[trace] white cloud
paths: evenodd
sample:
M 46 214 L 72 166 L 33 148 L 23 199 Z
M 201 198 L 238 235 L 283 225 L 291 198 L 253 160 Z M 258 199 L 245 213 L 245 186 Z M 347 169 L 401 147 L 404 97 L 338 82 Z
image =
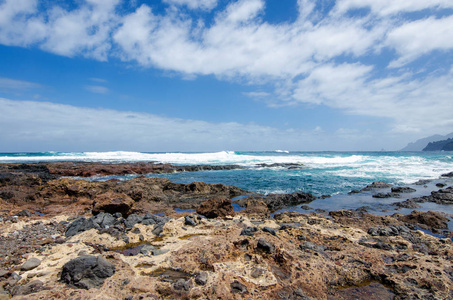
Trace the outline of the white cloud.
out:
M 303 103 L 322 104 L 356 114 L 389 118 L 397 131 L 411 131 L 434 127 L 445 128 L 452 125 L 447 111 L 452 111 L 448 98 L 453 89 L 450 83 L 451 73 L 445 74 L 408 64 L 424 55 L 430 55 L 440 50 L 451 56 L 453 48 L 453 0 L 409 0 L 405 1 L 383 0 L 338 0 L 330 12 L 322 13 L 315 0 L 298 0 L 299 14 L 296 22 L 266 23 L 265 0 L 241 0 L 228 2 L 225 8 L 213 12 L 213 18 L 207 23 L 200 15 L 217 7 L 217 0 L 164 0 L 167 4 L 202 10 L 193 15 L 173 8 L 157 12 L 145 3 L 132 11 L 119 13 L 117 9 L 122 0 L 80 0 L 78 8 L 68 11 L 55 4 L 47 11 L 37 11 L 38 0 L 4 0 L 0 6 L 0 42 L 7 45 L 28 46 L 35 45 L 47 51 L 67 56 L 81 55 L 99 60 L 119 57 L 126 62 L 136 61 L 139 65 L 178 73 L 187 78 L 203 75 L 216 75 L 219 79 L 235 80 L 243 83 L 266 84 L 275 87 L 274 105 Z M 378 65 L 389 62 L 392 68 L 385 70 Z M 418 12 L 424 17 L 407 16 L 411 12 Z M 423 116 L 422 111 L 426 105 L 429 116 Z M 359 15 L 353 10 L 365 8 Z M 410 67 L 413 73 L 409 73 L 404 67 Z
M 399 55 L 398 59 L 392 62 L 390 66 L 398 67 L 407 63 L 425 54 L 427 54 L 435 50 L 453 50 L 453 16 L 438 19 L 430 18 L 416 21 L 404 24 L 399 27 L 392 30 L 388 33 L 386 43 L 397 51 Z
M 197 10 L 197 9 L 204 10 L 211 10 L 217 6 L 217 0 L 163 0 L 163 2 L 179 6 L 186 6 L 190 9 Z
M 109 93 L 109 89 L 103 86 L 99 86 L 87 85 L 89 86 L 85 86 L 86 90 L 87 90 L 93 93 L 101 94 L 105 94 Z
M 331 136 L 316 129 L 309 131 L 292 129 L 284 130 L 253 124 L 242 124 L 233 122 L 225 123 L 214 123 L 202 121 L 167 118 L 151 114 L 101 109 L 83 108 L 46 102 L 26 101 L 16 101 L 0 98 L 0 109 L 2 116 L 0 120 L 0 141 L 8 141 L 8 143 L 0 143 L 0 151 L 47 151 L 51 149 L 58 151 L 94 151 L 117 150 L 150 151 L 214 151 L 231 149 L 236 150 L 248 150 L 252 149 L 273 150 L 283 147 L 290 150 L 316 150 L 325 149 L 340 150 L 340 137 Z
M 350 10 L 361 8 L 370 8 L 372 12 L 381 16 L 395 15 L 400 13 L 421 11 L 427 9 L 444 9 L 453 8 L 453 2 L 449 0 L 406 0 L 402 1 L 388 0 L 338 0 L 336 6 L 335 10 L 340 13 L 344 13 Z
M 12 91 L 16 90 L 18 91 L 26 89 L 29 89 L 42 88 L 43 86 L 37 83 L 26 81 L 18 80 L 7 78 L 0 77 L 0 90 L 7 91 Z
M 451 93 L 453 89 L 453 67 L 447 74 L 440 76 L 431 75 L 423 79 L 411 79 L 410 74 L 405 74 L 398 77 L 392 77 L 372 79 L 371 75 L 372 67 L 356 64 L 322 66 L 316 69 L 306 78 L 297 83 L 297 87 L 294 92 L 294 97 L 296 101 L 307 103 L 325 104 L 331 107 L 342 109 L 353 114 L 377 117 L 388 118 L 396 132 L 415 132 L 422 131 L 426 132 L 445 131 L 451 130 L 453 126 Z

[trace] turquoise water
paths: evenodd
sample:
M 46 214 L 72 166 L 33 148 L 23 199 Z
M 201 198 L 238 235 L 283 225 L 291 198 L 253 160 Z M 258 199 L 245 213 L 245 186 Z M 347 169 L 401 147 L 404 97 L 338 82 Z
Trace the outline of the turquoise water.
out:
M 125 162 L 135 162 L 148 161 L 168 163 L 179 165 L 220 165 L 235 164 L 246 168 L 239 170 L 189 172 L 149 176 L 164 177 L 179 183 L 189 183 L 195 181 L 202 181 L 210 183 L 220 183 L 237 186 L 250 191 L 266 194 L 273 193 L 308 192 L 318 195 L 328 195 L 345 194 L 354 189 L 360 189 L 374 181 L 383 181 L 395 184 L 409 184 L 421 179 L 437 179 L 441 174 L 453 171 L 453 152 L 295 152 L 276 150 L 277 151 L 251 152 L 225 151 L 209 153 L 151 153 L 118 151 L 114 152 L 83 152 L 73 153 L 53 152 L 31 153 L 0 153 L 0 163 L 6 163 L 68 161 Z M 283 167 L 260 167 L 261 164 L 271 165 L 276 163 L 282 164 L 287 163 L 302 165 L 297 169 L 290 169 Z M 133 176 L 112 176 L 123 180 Z M 112 177 L 102 177 L 95 180 L 105 180 Z

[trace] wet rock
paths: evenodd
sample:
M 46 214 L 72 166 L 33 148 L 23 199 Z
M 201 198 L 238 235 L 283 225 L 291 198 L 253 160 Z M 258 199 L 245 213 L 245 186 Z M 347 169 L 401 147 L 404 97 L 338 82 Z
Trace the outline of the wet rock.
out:
M 208 281 L 208 273 L 206 272 L 201 272 L 197 274 L 195 278 L 195 283 L 197 283 L 199 285 L 206 285 Z
M 204 216 L 208 218 L 224 218 L 227 216 L 234 216 L 235 214 L 231 200 L 223 198 L 214 198 L 209 200 L 202 203 L 197 210 L 197 213 Z
M 393 193 L 378 193 L 373 195 L 372 197 L 375 198 L 387 198 L 398 197 L 401 195 L 391 192 Z
M 84 255 L 71 260 L 63 266 L 61 277 L 62 281 L 72 286 L 84 289 L 99 288 L 104 282 L 105 278 L 111 277 L 115 272 L 115 266 L 100 256 Z
M 231 288 L 231 292 L 234 293 L 239 294 L 243 294 L 247 292 L 248 291 L 246 286 L 238 281 L 236 280 L 230 284 Z
M 240 235 L 253 236 L 258 230 L 258 228 L 256 227 L 247 227 L 243 229 L 242 230 L 240 234 Z
M 452 172 L 447 173 L 440 175 L 443 177 L 453 177 L 453 170 Z
M 396 202 L 391 205 L 396 206 L 398 206 L 397 207 L 413 209 L 420 208 L 421 206 L 417 204 L 414 200 L 410 199 L 407 199 L 407 200 L 400 202 Z
M 425 185 L 431 182 L 431 180 L 419 180 L 413 184 L 417 185 Z
M 442 183 L 436 183 L 436 187 L 442 188 L 446 186 L 446 184 Z
M 316 197 L 310 193 L 295 192 L 291 194 L 270 194 L 266 196 L 257 197 L 255 196 L 252 197 L 253 200 L 263 201 L 271 212 L 284 208 L 312 202 L 312 201 L 316 200 Z M 237 201 L 238 204 L 242 206 L 247 205 L 245 204 L 252 199 L 247 198 L 244 198 Z
M 120 212 L 124 216 L 128 216 L 134 204 L 134 200 L 130 197 L 122 193 L 117 193 L 108 191 L 110 192 L 103 193 L 95 196 L 94 200 L 93 209 L 92 208 L 93 214 L 97 214 L 101 212 L 104 212 L 112 214 Z
M 392 193 L 409 193 L 416 192 L 416 190 L 410 187 L 392 187 L 391 189 Z
M 269 242 L 263 238 L 260 238 L 257 243 L 257 250 L 262 251 L 268 254 L 271 254 L 275 252 L 275 248 L 274 244 L 273 244 Z
M 401 221 L 413 224 L 424 225 L 429 228 L 440 229 L 444 229 L 448 228 L 449 218 L 438 212 L 430 211 L 426 212 L 414 211 L 411 214 L 398 217 Z
M 367 186 L 363 189 L 361 190 L 366 191 L 370 191 L 374 189 L 390 188 L 394 185 L 387 183 L 379 181 L 376 182 L 373 182 L 373 183 Z

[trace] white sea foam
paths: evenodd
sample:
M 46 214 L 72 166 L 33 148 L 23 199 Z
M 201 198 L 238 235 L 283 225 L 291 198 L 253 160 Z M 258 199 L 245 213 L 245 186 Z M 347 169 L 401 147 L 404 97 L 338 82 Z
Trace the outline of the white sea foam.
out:
M 148 161 L 184 165 L 220 165 L 235 164 L 247 167 L 252 167 L 262 164 L 283 164 L 290 163 L 303 165 L 305 170 L 312 170 L 318 172 L 326 172 L 333 176 L 355 178 L 375 178 L 380 175 L 384 178 L 394 178 L 405 183 L 410 183 L 419 179 L 428 178 L 435 178 L 444 173 L 452 171 L 451 155 L 441 155 L 437 157 L 426 157 L 422 155 L 373 155 L 365 153 L 300 153 L 294 152 L 288 153 L 284 150 L 278 150 L 271 153 L 261 152 L 251 152 L 242 154 L 234 151 L 225 151 L 206 153 L 150 153 L 119 151 L 105 152 L 85 152 L 73 153 L 51 152 L 35 154 L 5 154 L 0 157 L 0 163 L 15 162 L 62 161 L 80 161 L 121 162 L 137 162 Z

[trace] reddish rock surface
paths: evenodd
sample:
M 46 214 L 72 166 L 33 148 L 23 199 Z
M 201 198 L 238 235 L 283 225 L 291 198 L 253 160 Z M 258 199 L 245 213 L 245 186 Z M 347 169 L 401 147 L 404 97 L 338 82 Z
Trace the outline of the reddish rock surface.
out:
M 228 216 L 234 216 L 235 214 L 231 200 L 224 198 L 214 198 L 209 200 L 202 203 L 197 209 L 197 213 L 204 216 L 208 218 L 224 218 Z

